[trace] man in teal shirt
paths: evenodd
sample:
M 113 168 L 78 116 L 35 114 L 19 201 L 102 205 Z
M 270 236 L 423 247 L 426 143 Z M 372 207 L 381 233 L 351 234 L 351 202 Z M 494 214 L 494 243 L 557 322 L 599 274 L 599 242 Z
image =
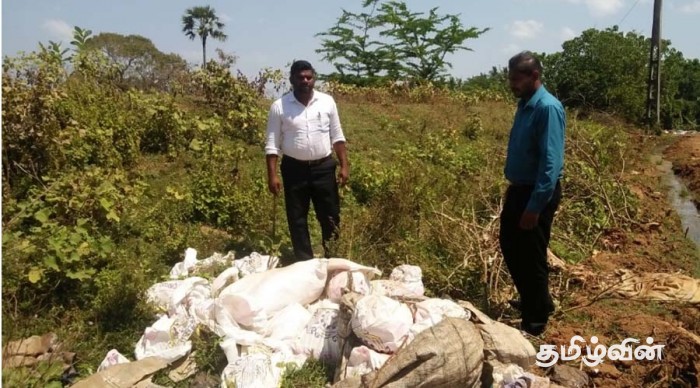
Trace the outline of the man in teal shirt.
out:
M 564 154 L 565 112 L 561 103 L 545 89 L 541 81 L 542 67 L 540 62 L 531 52 L 523 52 L 510 59 L 508 76 L 511 89 L 515 96 L 520 98 L 509 140 L 504 174 L 509 183 L 500 219 L 500 246 L 508 268 L 520 297 L 520 301 L 512 301 L 513 306 L 521 310 L 522 316 L 521 329 L 533 335 L 539 335 L 544 331 L 550 314 L 554 311 L 554 305 L 549 291 L 547 253 L 553 218 L 561 198 L 561 187 L 559 181 L 562 173 Z

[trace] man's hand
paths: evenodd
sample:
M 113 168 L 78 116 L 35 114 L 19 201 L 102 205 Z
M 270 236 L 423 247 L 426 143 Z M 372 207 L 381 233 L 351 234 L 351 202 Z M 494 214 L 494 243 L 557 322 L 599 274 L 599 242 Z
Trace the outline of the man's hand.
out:
M 345 166 L 341 166 L 340 170 L 338 174 L 337 180 L 340 186 L 345 186 L 347 183 L 349 179 L 349 168 L 346 164 Z
M 268 188 L 270 192 L 274 195 L 278 195 L 281 191 L 282 187 L 281 182 L 278 176 L 277 175 L 273 175 L 268 177 Z
M 525 230 L 532 230 L 537 226 L 539 218 L 539 213 L 529 212 L 531 211 L 525 211 L 522 215 L 520 220 L 519 227 Z

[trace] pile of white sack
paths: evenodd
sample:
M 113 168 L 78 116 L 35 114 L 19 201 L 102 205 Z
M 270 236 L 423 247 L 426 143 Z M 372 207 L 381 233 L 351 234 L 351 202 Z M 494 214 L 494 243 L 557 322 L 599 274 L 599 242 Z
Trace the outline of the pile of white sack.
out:
M 171 364 L 188 355 L 192 349 L 191 336 L 200 324 L 222 338 L 220 344 L 229 362 L 221 375 L 221 387 L 278 387 L 287 366 L 292 363 L 300 368 L 310 356 L 334 367 L 342 357 L 338 329 L 339 304 L 343 295 L 351 291 L 362 295 L 356 304 L 350 322 L 351 329 L 364 345 L 353 348 L 347 361 L 346 377 L 359 376 L 378 370 L 399 349 L 410 343 L 419 333 L 449 317 L 474 321 L 480 329 L 484 343 L 485 360 L 527 368 L 534 363 L 535 349 L 517 330 L 491 320 L 473 307 L 443 299 L 425 298 L 421 268 L 405 264 L 394 268 L 388 279 L 377 279 L 381 273 L 378 269 L 361 265 L 345 259 L 312 259 L 277 269 L 278 258 L 255 253 L 235 261 L 233 252 L 226 255 L 216 254 L 204 260 L 196 260 L 197 251 L 189 247 L 186 251 L 184 261 L 176 264 L 170 274 L 171 280 L 155 284 L 147 290 L 148 301 L 162 311 L 158 319 L 145 330 L 134 351 L 135 358 L 159 357 Z M 113 365 L 128 362 L 127 358 L 112 349 L 98 369 L 103 370 Z M 226 268 L 212 281 L 195 275 L 208 268 Z M 501 377 L 495 379 L 498 386 L 506 386 L 510 379 Z

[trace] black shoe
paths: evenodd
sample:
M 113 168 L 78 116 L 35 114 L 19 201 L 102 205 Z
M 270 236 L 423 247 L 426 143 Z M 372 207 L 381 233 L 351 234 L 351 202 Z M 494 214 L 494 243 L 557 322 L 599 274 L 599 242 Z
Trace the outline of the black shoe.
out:
M 542 334 L 546 329 L 546 323 L 542 323 L 526 322 L 522 321 L 520 326 L 522 330 L 534 336 L 538 336 Z

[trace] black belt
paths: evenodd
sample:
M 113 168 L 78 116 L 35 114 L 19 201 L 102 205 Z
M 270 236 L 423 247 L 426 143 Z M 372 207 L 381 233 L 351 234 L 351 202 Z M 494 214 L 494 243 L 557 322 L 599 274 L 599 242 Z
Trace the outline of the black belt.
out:
M 316 166 L 321 164 L 331 159 L 333 155 L 329 155 L 323 158 L 314 160 L 301 160 L 293 158 L 289 156 L 285 155 L 284 158 L 296 164 L 298 164 L 306 166 Z

